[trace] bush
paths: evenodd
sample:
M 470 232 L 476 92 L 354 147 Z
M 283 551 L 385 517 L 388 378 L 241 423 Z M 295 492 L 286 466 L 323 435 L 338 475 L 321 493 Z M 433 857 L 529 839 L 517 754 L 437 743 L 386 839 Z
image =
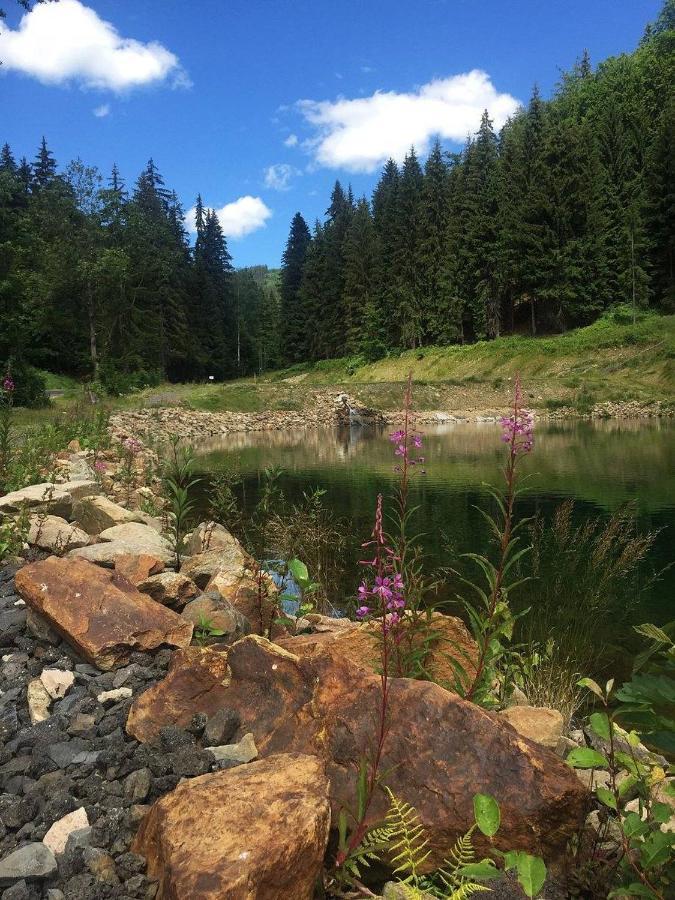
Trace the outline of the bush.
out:
M 46 393 L 46 386 L 44 378 L 36 369 L 22 361 L 11 361 L 3 367 L 3 371 L 10 371 L 15 387 L 13 394 L 13 405 L 32 408 L 43 408 L 49 405 L 49 399 Z
M 153 370 L 148 371 L 143 369 L 132 373 L 122 372 L 115 368 L 114 364 L 108 362 L 101 365 L 100 372 L 100 384 L 107 394 L 117 396 L 131 393 L 149 387 L 154 387 L 160 384 L 162 379 L 161 373 Z

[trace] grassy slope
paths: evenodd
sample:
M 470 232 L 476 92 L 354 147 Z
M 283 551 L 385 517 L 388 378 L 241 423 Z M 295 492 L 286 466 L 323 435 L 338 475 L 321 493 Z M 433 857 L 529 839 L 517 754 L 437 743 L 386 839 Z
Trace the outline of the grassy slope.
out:
M 114 408 L 184 405 L 203 410 L 253 412 L 281 409 L 300 410 L 317 387 L 344 389 L 372 408 L 400 409 L 403 383 L 409 371 L 414 372 L 416 408 L 464 411 L 499 408 L 509 403 L 512 377 L 520 371 L 532 406 L 542 408 L 567 403 L 585 408 L 592 402 L 608 400 L 675 401 L 675 316 L 643 315 L 635 325 L 620 321 L 611 314 L 586 327 L 553 337 L 534 338 L 515 336 L 470 345 L 433 348 L 407 352 L 370 364 L 359 364 L 358 360 L 341 359 L 296 366 L 252 379 L 243 379 L 219 385 L 163 385 L 109 401 Z M 72 407 L 81 401 L 81 391 L 73 381 L 50 375 L 48 388 L 65 388 L 65 396 L 54 402 L 52 413 Z M 26 421 L 45 420 L 51 412 L 27 412 Z

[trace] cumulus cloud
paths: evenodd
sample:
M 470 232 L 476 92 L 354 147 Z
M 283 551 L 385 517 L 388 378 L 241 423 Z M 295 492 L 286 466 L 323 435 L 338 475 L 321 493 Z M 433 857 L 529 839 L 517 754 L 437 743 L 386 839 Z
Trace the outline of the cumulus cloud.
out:
M 285 191 L 289 189 L 291 180 L 295 175 L 299 174 L 298 170 L 287 164 L 281 163 L 269 166 L 264 173 L 264 180 L 265 186 L 271 189 L 281 191 Z
M 265 226 L 267 221 L 272 215 L 272 210 L 258 197 L 246 195 L 215 210 L 223 231 L 228 238 L 239 239 Z M 193 207 L 186 215 L 185 219 L 188 229 L 194 234 L 195 228 L 195 208 Z
M 93 115 L 98 118 L 102 118 L 108 116 L 111 111 L 111 105 L 106 103 L 96 107 L 93 110 Z
M 298 144 L 299 140 L 297 134 L 290 134 L 283 142 L 286 147 L 294 147 Z
M 173 86 L 187 86 L 189 81 L 176 56 L 161 44 L 154 41 L 147 43 L 121 36 L 112 24 L 100 18 L 97 13 L 77 0 L 59 0 L 58 3 L 36 4 L 21 20 L 16 30 L 4 28 L 0 34 L 0 57 L 5 71 L 17 71 L 33 77 L 46 84 L 61 84 L 74 82 L 86 87 L 120 92 L 135 87 L 169 80 Z
M 330 168 L 342 168 L 356 172 L 371 172 L 391 157 L 400 162 L 413 144 L 420 154 L 426 153 L 434 136 L 459 142 L 478 127 L 483 110 L 487 108 L 496 128 L 500 128 L 519 106 L 519 101 L 509 94 L 498 92 L 485 71 L 473 70 L 467 73 L 434 80 L 411 92 L 403 93 L 379 91 L 370 96 L 356 99 L 339 98 L 335 101 L 300 100 L 296 105 L 305 119 L 314 129 L 314 134 L 303 146 L 312 153 L 316 164 Z

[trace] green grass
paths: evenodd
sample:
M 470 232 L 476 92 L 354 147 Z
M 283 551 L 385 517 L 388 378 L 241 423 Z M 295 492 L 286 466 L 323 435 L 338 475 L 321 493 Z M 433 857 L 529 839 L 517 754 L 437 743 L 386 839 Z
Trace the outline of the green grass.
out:
M 160 406 L 178 406 L 214 412 L 259 413 L 276 410 L 300 410 L 309 405 L 316 390 L 347 391 L 366 405 L 383 411 L 402 408 L 403 383 L 412 370 L 415 386 L 415 407 L 420 410 L 464 411 L 503 408 L 508 404 L 515 375 L 521 373 L 530 407 L 554 409 L 569 405 L 586 412 L 594 402 L 637 400 L 642 402 L 675 401 L 675 317 L 642 312 L 633 326 L 630 311 L 620 307 L 590 325 L 561 335 L 540 337 L 510 336 L 465 346 L 431 347 L 394 354 L 373 364 L 349 358 L 299 364 L 259 376 L 220 384 L 164 384 L 121 397 L 105 399 L 104 403 L 113 410 Z M 48 410 L 18 411 L 20 425 L 40 424 L 76 407 L 85 400 L 82 389 L 75 380 L 45 373 L 48 389 L 62 389 L 65 395 L 56 399 Z

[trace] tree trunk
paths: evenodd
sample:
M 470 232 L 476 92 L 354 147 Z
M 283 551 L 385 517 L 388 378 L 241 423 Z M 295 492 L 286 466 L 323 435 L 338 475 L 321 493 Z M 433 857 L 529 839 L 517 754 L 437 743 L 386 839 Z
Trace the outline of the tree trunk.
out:
M 89 324 L 90 354 L 93 371 L 93 379 L 98 382 L 99 374 L 99 360 L 98 356 L 94 306 L 93 291 L 91 279 L 88 279 L 87 286 L 87 296 Z

